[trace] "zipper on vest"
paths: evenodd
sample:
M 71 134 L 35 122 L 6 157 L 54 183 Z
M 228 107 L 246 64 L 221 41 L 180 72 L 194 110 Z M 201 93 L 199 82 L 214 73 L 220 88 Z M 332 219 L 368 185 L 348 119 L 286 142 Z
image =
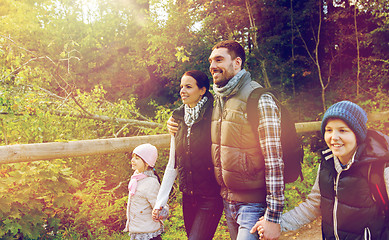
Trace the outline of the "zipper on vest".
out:
M 339 180 L 340 174 L 342 172 L 338 172 L 337 175 L 336 179 L 334 179 L 334 186 L 335 196 L 333 210 L 333 221 L 334 235 L 336 240 L 339 240 L 339 238 L 337 230 L 337 217 L 338 199 L 338 194 L 337 192 Z
M 367 227 L 366 226 L 364 233 L 364 240 L 371 240 L 371 233 L 369 228 Z

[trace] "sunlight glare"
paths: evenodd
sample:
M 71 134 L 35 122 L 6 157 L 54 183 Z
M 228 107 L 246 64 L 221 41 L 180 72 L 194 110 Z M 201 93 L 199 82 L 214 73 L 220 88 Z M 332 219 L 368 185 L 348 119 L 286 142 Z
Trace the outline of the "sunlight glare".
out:
M 86 23 L 91 23 L 97 20 L 99 16 L 99 5 L 98 0 L 78 0 L 77 2 L 81 7 L 82 8 L 83 20 Z

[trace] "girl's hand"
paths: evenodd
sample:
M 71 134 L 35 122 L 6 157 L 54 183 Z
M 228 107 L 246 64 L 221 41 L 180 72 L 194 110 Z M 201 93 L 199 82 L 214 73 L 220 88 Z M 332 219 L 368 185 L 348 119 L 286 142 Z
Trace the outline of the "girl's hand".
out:
M 163 219 L 161 218 L 163 217 L 159 216 L 161 209 L 162 211 L 162 206 L 160 209 L 153 209 L 152 214 L 152 219 L 157 222 L 161 220 Z

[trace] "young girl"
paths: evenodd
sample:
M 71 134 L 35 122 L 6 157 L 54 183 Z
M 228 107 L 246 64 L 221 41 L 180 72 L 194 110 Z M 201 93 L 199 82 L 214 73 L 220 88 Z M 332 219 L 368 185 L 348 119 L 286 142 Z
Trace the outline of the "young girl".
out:
M 283 231 L 295 230 L 321 216 L 322 220 L 322 231 L 323 239 L 328 239 L 344 240 L 348 239 L 359 240 L 365 239 L 384 240 L 389 239 L 389 222 L 385 218 L 385 214 L 373 199 L 367 176 L 371 163 L 382 161 L 387 162 L 384 171 L 384 179 L 387 192 L 389 188 L 389 137 L 377 131 L 366 129 L 367 115 L 364 110 L 354 103 L 347 101 L 342 101 L 331 106 L 324 115 L 321 126 L 322 135 L 328 147 L 322 151 L 322 161 L 319 168 L 316 180 L 311 192 L 306 200 L 292 210 L 282 215 L 281 222 L 281 227 Z M 261 236 L 266 229 L 258 227 Z
M 163 231 L 163 225 L 161 221 L 154 221 L 152 218 L 152 209 L 155 204 L 160 185 L 158 178 L 154 173 L 153 169 L 158 155 L 156 147 L 150 144 L 143 144 L 138 146 L 133 150 L 131 162 L 132 168 L 135 172 L 131 177 L 128 188 L 129 192 L 127 207 L 127 221 L 124 231 L 129 233 L 131 240 L 161 240 L 161 235 Z

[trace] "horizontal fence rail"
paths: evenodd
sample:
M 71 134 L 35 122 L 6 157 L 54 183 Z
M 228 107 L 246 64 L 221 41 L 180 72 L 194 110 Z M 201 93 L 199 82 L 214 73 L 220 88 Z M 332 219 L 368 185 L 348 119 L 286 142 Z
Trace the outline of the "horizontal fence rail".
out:
M 95 155 L 130 152 L 137 146 L 144 143 L 149 143 L 154 145 L 158 148 L 168 148 L 170 143 L 170 134 L 162 134 L 160 135 L 154 135 L 116 138 L 104 139 L 86 140 L 62 142 L 39 143 L 33 144 L 23 144 L 0 146 L 0 164 L 5 164 L 23 162 L 29 162 L 43 160 L 48 160 L 71 157 L 77 157 Z M 320 131 L 320 121 L 315 121 L 313 122 L 304 122 L 295 124 L 298 133 L 303 133 Z M 389 110 L 388 112 L 372 113 L 368 115 L 369 121 L 389 120 Z

